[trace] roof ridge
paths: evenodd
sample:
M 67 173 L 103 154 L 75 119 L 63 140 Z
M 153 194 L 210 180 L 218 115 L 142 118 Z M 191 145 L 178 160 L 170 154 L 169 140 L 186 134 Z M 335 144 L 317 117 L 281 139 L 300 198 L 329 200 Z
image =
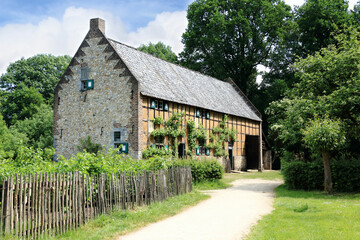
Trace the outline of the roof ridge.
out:
M 188 70 L 199 74 L 210 78 L 214 80 L 229 84 L 231 85 L 226 79 L 222 80 L 216 78 L 201 72 L 188 68 L 179 64 L 175 63 L 169 61 L 158 57 L 146 52 L 144 52 L 132 46 L 130 46 L 128 45 L 113 39 L 109 38 L 107 38 L 107 39 L 116 43 L 132 49 L 142 53 L 158 59 L 169 63 L 182 68 L 186 70 Z

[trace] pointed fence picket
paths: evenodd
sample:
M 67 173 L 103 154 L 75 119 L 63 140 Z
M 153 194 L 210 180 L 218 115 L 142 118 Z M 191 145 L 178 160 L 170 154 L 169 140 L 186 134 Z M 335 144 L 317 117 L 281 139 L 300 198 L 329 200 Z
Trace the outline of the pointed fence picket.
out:
M 0 238 L 5 235 L 12 235 L 22 239 L 36 239 L 47 235 L 52 236 L 63 234 L 68 230 L 76 228 L 97 216 L 115 209 L 121 209 L 132 208 L 136 205 L 148 204 L 158 201 L 162 201 L 169 197 L 190 192 L 192 188 L 192 179 L 190 167 L 175 167 L 154 172 L 125 172 L 113 174 L 85 175 L 78 173 L 47 173 L 19 174 L 11 175 L 0 183 L 0 230 Z

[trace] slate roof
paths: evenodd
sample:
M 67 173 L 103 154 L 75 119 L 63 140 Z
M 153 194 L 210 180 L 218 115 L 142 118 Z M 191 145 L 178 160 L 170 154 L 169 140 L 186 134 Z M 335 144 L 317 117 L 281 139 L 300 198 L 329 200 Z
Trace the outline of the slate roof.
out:
M 163 60 L 113 40 L 108 39 L 111 44 L 117 52 L 120 57 L 136 79 L 140 82 L 140 90 L 143 95 L 184 104 L 228 114 L 242 117 L 257 121 L 261 121 L 260 114 L 239 88 L 228 82 L 221 81 L 212 77 L 188 69 L 183 67 Z

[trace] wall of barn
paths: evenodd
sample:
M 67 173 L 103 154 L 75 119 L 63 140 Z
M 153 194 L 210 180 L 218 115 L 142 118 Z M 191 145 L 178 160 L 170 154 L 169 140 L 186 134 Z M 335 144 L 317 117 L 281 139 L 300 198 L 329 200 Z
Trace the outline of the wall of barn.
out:
M 142 151 L 156 143 L 152 136 L 151 138 L 151 133 L 155 128 L 153 121 L 152 121 L 155 117 L 160 116 L 166 121 L 171 117 L 174 112 L 183 112 L 186 114 L 183 122 L 181 128 L 186 130 L 186 119 L 193 119 L 197 128 L 201 123 L 207 131 L 207 139 L 206 144 L 209 144 L 209 136 L 212 131 L 212 129 L 219 125 L 220 122 L 225 114 L 212 111 L 210 111 L 210 119 L 196 117 L 196 107 L 175 103 L 167 100 L 169 107 L 168 111 L 151 108 L 151 100 L 155 98 L 143 96 L 142 97 Z M 260 122 L 248 119 L 230 115 L 228 115 L 227 127 L 230 129 L 234 128 L 237 133 L 237 141 L 233 142 L 234 170 L 246 170 L 245 147 L 245 141 L 246 135 L 260 136 L 261 130 L 261 126 Z M 227 160 L 221 157 L 217 159 L 224 167 L 228 167 L 228 158 Z M 186 133 L 185 137 L 179 138 L 180 142 L 185 144 L 185 148 L 188 149 L 187 135 Z M 210 156 L 200 155 L 199 157 L 205 158 L 215 156 L 212 148 L 210 151 Z M 165 137 L 164 145 L 169 145 L 168 139 Z M 228 144 L 226 141 L 225 146 L 226 151 L 228 148 Z

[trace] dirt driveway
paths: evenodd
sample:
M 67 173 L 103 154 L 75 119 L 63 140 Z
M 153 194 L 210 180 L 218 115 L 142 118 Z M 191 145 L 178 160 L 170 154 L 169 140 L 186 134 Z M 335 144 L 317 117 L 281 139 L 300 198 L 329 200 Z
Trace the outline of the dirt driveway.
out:
M 211 198 L 179 214 L 150 225 L 135 232 L 126 235 L 119 238 L 119 240 L 144 240 L 148 239 L 161 240 L 226 240 L 241 239 L 249 233 L 252 226 L 264 215 L 270 213 L 273 209 L 273 189 L 283 182 L 257 179 L 244 179 L 233 182 L 233 187 L 222 190 L 207 191 L 211 196 Z

